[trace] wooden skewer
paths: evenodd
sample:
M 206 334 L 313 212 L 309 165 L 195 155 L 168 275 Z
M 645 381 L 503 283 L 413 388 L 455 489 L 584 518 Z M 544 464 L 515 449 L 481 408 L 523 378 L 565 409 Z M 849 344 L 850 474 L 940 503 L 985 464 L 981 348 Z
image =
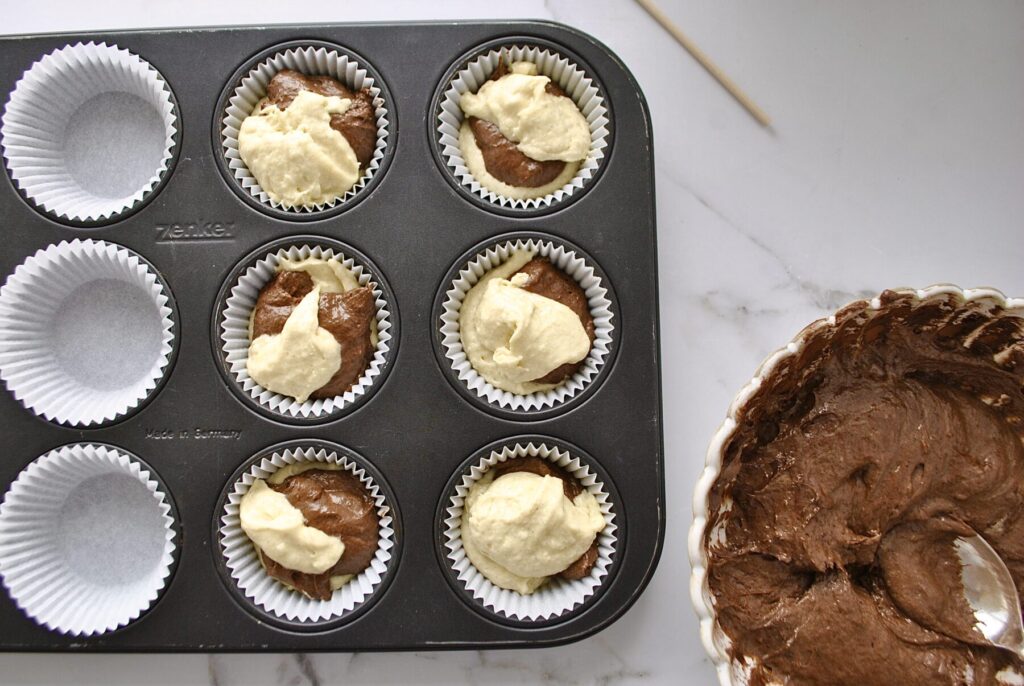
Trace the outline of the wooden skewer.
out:
M 648 13 L 686 49 L 695 60 L 729 92 L 732 97 L 744 107 L 752 117 L 763 126 L 768 127 L 772 124 L 767 114 L 758 106 L 694 43 L 650 0 L 636 0 Z

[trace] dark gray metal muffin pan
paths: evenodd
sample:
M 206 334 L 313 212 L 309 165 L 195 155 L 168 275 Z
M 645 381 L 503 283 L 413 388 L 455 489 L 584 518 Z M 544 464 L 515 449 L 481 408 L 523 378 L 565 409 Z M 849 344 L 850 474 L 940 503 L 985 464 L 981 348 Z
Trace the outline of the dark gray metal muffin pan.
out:
M 548 22 L 502 22 L 251 27 L 0 37 L 0 90 L 6 99 L 25 70 L 44 55 L 67 44 L 101 40 L 135 52 L 159 70 L 175 94 L 180 131 L 177 159 L 165 183 L 136 212 L 102 227 L 78 228 L 55 222 L 26 204 L 5 171 L 0 186 L 4 247 L 0 254 L 0 278 L 6 279 L 28 256 L 54 242 L 89 237 L 125 245 L 145 257 L 168 283 L 178 309 L 176 358 L 165 382 L 141 410 L 111 425 L 83 430 L 50 424 L 23 408 L 8 391 L 0 392 L 0 425 L 6 445 L 0 460 L 0 492 L 35 458 L 55 447 L 75 442 L 104 442 L 136 454 L 156 470 L 177 506 L 180 536 L 177 568 L 156 604 L 139 619 L 114 633 L 80 639 L 48 631 L 24 615 L 5 592 L 0 592 L 0 651 L 345 651 L 549 646 L 579 640 L 611 624 L 629 608 L 650 581 L 660 555 L 665 523 L 653 159 L 650 117 L 642 92 L 625 66 L 603 44 L 569 27 Z M 222 581 L 220 545 L 212 537 L 218 500 L 230 476 L 253 455 L 274 444 L 307 437 L 345 445 L 372 462 L 390 486 L 398 505 L 395 573 L 372 606 L 349 622 L 323 631 L 295 631 L 261 621 L 236 599 Z M 392 288 L 401 332 L 392 369 L 367 402 L 338 418 L 319 424 L 286 423 L 255 411 L 228 388 L 211 336 L 217 293 L 236 264 L 254 248 L 291 235 L 324 236 L 350 245 L 373 260 Z M 559 620 L 532 626 L 498 621 L 477 610 L 446 576 L 435 530 L 452 474 L 472 455 L 494 441 L 537 434 L 576 444 L 598 464 L 618 492 L 623 541 L 610 574 L 591 603 Z M 579 245 L 600 267 L 617 295 L 617 349 L 594 391 L 565 411 L 518 419 L 486 411 L 457 393 L 435 355 L 432 307 L 447 272 L 470 247 L 495 236 L 519 231 L 544 233 Z M 392 128 L 386 165 L 365 197 L 325 219 L 286 220 L 264 213 L 242 200 L 219 170 L 218 101 L 236 69 L 274 44 L 304 40 L 330 42 L 351 50 L 380 75 L 387 89 Z M 600 81 L 611 114 L 613 139 L 599 175 L 571 201 L 544 212 L 520 213 L 485 208 L 458 191 L 436 156 L 436 92 L 461 55 L 495 39 L 553 44 Z

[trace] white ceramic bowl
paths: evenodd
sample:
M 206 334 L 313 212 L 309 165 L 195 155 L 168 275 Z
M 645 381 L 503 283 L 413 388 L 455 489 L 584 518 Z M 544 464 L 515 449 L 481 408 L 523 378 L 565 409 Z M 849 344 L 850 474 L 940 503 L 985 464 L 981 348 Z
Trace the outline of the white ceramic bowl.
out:
M 705 532 L 710 516 L 708 496 L 723 466 L 724 450 L 737 428 L 744 409 L 764 383 L 782 362 L 798 354 L 802 349 L 810 334 L 836 325 L 836 314 L 809 324 L 785 346 L 768 356 L 760 365 L 752 378 L 735 397 L 729 407 L 726 418 L 712 439 L 706 454 L 705 466 L 695 488 L 693 504 L 693 519 L 688 538 L 688 548 L 691 567 L 690 592 L 692 601 L 699 618 L 702 643 L 713 661 L 721 686 L 747 686 L 751 665 L 734 662 L 729 655 L 730 640 L 718 625 L 715 607 L 707 582 L 707 551 L 704 545 Z M 903 288 L 891 290 L 901 295 L 911 294 L 917 303 L 951 296 L 962 304 L 980 301 L 1017 316 L 1024 316 L 1024 298 L 1008 298 L 1000 291 L 990 288 L 962 289 L 952 284 L 939 284 L 918 290 Z M 881 307 L 880 297 L 870 300 L 868 312 L 878 312 Z

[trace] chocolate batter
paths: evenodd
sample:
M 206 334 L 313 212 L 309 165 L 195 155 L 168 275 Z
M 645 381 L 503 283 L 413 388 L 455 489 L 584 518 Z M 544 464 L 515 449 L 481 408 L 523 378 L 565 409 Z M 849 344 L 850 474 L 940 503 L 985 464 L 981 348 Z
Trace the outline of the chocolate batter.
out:
M 992 684 L 1002 667 L 1024 670 L 1023 662 L 1007 652 L 978 645 L 962 602 L 957 560 L 950 556 L 952 538 L 966 526 L 983 535 L 1002 556 L 1020 590 L 1024 589 L 1024 321 L 1018 317 L 994 317 L 984 304 L 959 304 L 953 297 L 916 305 L 908 294 L 883 293 L 883 311 L 871 317 L 863 300 L 836 314 L 836 327 L 811 327 L 802 351 L 777 366 L 742 412 L 737 430 L 725 447 L 722 473 L 712 488 L 705 545 L 709 558 L 709 583 L 722 629 L 731 638 L 733 658 L 755 660 L 751 686 L 775 682 L 797 685 L 968 684 Z
M 275 105 L 280 109 L 286 109 L 300 91 L 307 90 L 326 97 L 335 96 L 351 99 L 351 105 L 343 114 L 332 114 L 330 125 L 347 139 L 362 167 L 366 167 L 372 158 L 376 146 L 377 128 L 372 94 L 365 88 L 359 91 L 351 91 L 340 82 L 328 76 L 307 76 L 294 70 L 286 69 L 277 73 L 268 84 L 268 103 Z
M 344 553 L 332 569 L 321 574 L 303 573 L 288 569 L 260 553 L 260 558 L 269 575 L 315 599 L 328 600 L 331 596 L 330 577 L 341 575 L 358 575 L 369 565 L 377 550 L 379 522 L 373 498 L 357 477 L 348 471 L 312 469 L 289 477 L 280 484 L 267 484 L 270 488 L 285 495 L 289 502 L 301 511 L 307 525 L 339 538 L 345 545 Z
M 573 476 L 564 470 L 548 461 L 538 457 L 527 456 L 513 459 L 499 464 L 494 467 L 496 479 L 506 474 L 517 472 L 527 472 L 543 476 L 552 476 L 562 480 L 563 492 L 566 498 L 572 500 L 582 492 L 583 488 Z M 591 547 L 579 558 L 566 569 L 557 575 L 565 580 L 577 580 L 589 576 L 598 558 L 598 545 L 596 539 Z
M 578 316 L 591 342 L 595 340 L 594 325 L 586 296 L 576 280 L 554 265 L 546 258 L 539 257 L 533 259 L 521 268 L 516 274 L 524 274 L 529 277 L 523 289 L 556 301 L 570 308 Z M 542 377 L 534 380 L 536 383 L 551 384 L 558 384 L 570 378 L 583 366 L 585 359 L 578 362 L 561 365 Z
M 469 117 L 468 121 L 488 172 L 496 179 L 511 186 L 536 188 L 550 183 L 564 171 L 566 163 L 558 160 L 544 161 L 533 160 L 521 152 L 513 141 L 504 136 L 495 124 L 475 117 Z M 503 59 L 488 80 L 497 80 L 509 73 L 508 66 Z M 564 91 L 554 82 L 549 82 L 545 88 L 546 92 L 558 96 L 567 97 Z
M 936 518 L 922 521 L 914 521 L 896 526 L 885 535 L 878 550 L 878 562 L 886 586 L 894 602 L 912 619 L 923 626 L 963 642 L 984 645 L 984 638 L 975 626 L 975 616 L 964 594 L 961 562 L 956 552 L 955 541 L 960 536 L 969 537 L 975 532 L 958 521 Z M 946 589 L 945 593 L 935 593 L 935 589 Z
M 327 398 L 343 394 L 360 378 L 372 359 L 371 325 L 376 315 L 372 290 L 367 286 L 340 293 L 320 293 L 318 312 L 319 326 L 329 331 L 341 346 L 341 365 L 329 381 L 311 394 L 311 398 Z M 253 315 L 252 340 L 262 335 L 280 333 L 288 317 L 306 294 L 313 290 L 313 279 L 303 271 L 284 271 L 279 273 L 260 291 Z

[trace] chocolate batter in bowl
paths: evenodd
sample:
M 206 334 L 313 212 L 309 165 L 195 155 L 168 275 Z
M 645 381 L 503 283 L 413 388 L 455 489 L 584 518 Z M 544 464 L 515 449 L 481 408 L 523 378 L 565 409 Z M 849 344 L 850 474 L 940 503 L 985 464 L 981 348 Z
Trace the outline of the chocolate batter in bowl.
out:
M 707 465 L 697 486 L 690 543 L 692 597 L 701 619 L 702 638 L 724 684 L 994 684 L 1024 670 L 1024 664 L 1009 653 L 984 646 L 955 596 L 962 592 L 959 579 L 942 568 L 949 559 L 944 547 L 964 525 L 983 535 L 1004 558 L 1020 589 L 1024 584 L 1024 300 L 1007 300 L 999 291 L 937 286 L 921 291 L 886 291 L 874 300 L 856 302 L 806 328 L 788 347 L 771 356 L 737 398 L 709 449 Z

